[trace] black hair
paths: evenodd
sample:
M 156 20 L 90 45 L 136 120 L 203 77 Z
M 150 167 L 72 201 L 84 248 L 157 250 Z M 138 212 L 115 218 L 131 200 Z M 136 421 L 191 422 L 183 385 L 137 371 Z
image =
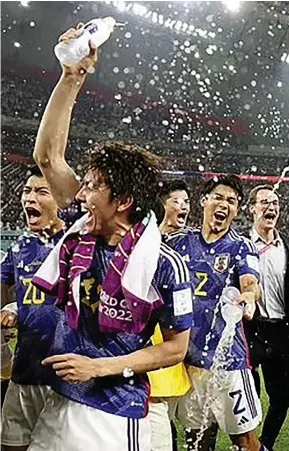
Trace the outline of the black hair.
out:
M 111 194 L 111 199 L 118 198 L 124 198 L 132 195 L 133 203 L 129 217 L 132 224 L 138 222 L 144 218 L 150 210 L 155 210 L 161 180 L 160 163 L 161 159 L 152 153 L 134 143 L 124 143 L 120 141 L 107 141 L 92 150 L 90 160 L 89 169 L 95 170 L 99 171 L 104 183 L 110 188 Z
M 233 189 L 238 195 L 238 202 L 239 206 L 242 203 L 244 196 L 241 179 L 236 175 L 233 174 L 229 175 L 221 175 L 210 179 L 205 182 L 201 190 L 201 198 L 211 193 L 217 186 L 222 185 L 227 186 Z
M 190 191 L 188 186 L 183 180 L 175 179 L 174 180 L 170 180 L 164 181 L 160 189 L 159 197 L 161 198 L 164 203 L 168 198 L 169 198 L 171 193 L 177 191 L 185 191 L 190 199 Z
M 29 166 L 28 169 L 27 173 L 27 177 L 35 176 L 38 177 L 44 177 L 41 171 L 37 165 L 32 165 L 34 166 Z

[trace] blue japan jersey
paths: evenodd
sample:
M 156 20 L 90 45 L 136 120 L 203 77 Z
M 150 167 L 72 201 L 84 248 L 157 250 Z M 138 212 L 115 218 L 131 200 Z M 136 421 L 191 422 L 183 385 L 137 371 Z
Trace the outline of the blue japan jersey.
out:
M 59 309 L 53 306 L 56 299 L 48 296 L 34 287 L 31 282 L 34 275 L 55 245 L 63 235 L 63 231 L 61 231 L 52 238 L 42 241 L 36 234 L 28 233 L 24 234 L 11 246 L 1 264 L 1 282 L 10 286 L 14 286 L 18 312 L 18 338 L 13 362 L 12 375 L 12 379 L 15 383 L 33 385 L 40 384 L 48 384 L 48 372 L 40 363 L 49 351 L 54 335 L 57 319 L 62 313 Z
M 84 215 L 84 213 L 81 209 L 81 203 L 75 200 L 66 208 L 58 211 L 58 215 L 60 219 L 64 221 L 67 229 L 68 229 L 79 219 Z
M 154 286 L 159 292 L 164 302 L 162 306 L 153 313 L 146 328 L 140 334 L 118 333 L 101 333 L 99 329 L 98 316 L 99 297 L 103 281 L 110 261 L 116 249 L 103 243 L 97 247 L 89 272 L 83 273 L 81 285 L 81 305 L 79 330 L 75 331 L 68 327 L 64 319 L 58 323 L 52 354 L 71 353 L 86 355 L 92 358 L 107 357 L 126 355 L 143 348 L 149 344 L 156 324 L 160 323 L 161 327 L 181 331 L 192 328 L 192 296 L 188 270 L 181 257 L 168 246 L 162 243 L 158 266 L 153 281 Z M 67 383 L 55 375 L 51 385 L 53 390 L 65 397 L 72 400 L 109 413 L 132 418 L 143 418 L 147 413 L 147 406 L 150 389 L 147 376 L 135 374 L 130 377 L 118 376 L 102 377 L 76 384 Z
M 240 236 L 232 229 L 221 238 L 214 242 L 206 243 L 199 229 L 188 228 L 183 231 L 171 234 L 166 239 L 171 246 L 182 255 L 189 268 L 193 289 L 194 326 L 191 333 L 189 351 L 186 360 L 189 365 L 209 369 L 212 365 L 216 349 L 220 340 L 225 324 L 218 306 L 218 301 L 225 287 L 233 286 L 240 289 L 240 277 L 244 275 L 254 275 L 259 281 L 259 258 L 252 243 L 247 239 Z M 230 353 L 227 357 L 226 370 L 236 370 L 248 367 L 248 353 L 246 340 L 243 331 L 242 321 L 236 327 L 233 343 Z M 206 345 L 206 337 L 211 333 L 210 338 Z M 215 311 L 216 315 L 214 322 L 213 320 Z

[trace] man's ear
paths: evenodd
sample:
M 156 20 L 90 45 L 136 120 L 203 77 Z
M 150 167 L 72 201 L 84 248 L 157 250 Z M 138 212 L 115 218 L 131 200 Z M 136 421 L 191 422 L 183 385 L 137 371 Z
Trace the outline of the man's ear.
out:
M 118 199 L 118 202 L 117 211 L 120 212 L 126 211 L 128 209 L 133 205 L 134 200 L 132 196 L 129 196 Z
M 254 213 L 254 206 L 252 203 L 249 207 L 249 211 L 252 216 Z
M 205 206 L 205 202 L 207 198 L 205 197 L 207 196 L 202 196 L 200 200 L 200 204 L 203 208 Z

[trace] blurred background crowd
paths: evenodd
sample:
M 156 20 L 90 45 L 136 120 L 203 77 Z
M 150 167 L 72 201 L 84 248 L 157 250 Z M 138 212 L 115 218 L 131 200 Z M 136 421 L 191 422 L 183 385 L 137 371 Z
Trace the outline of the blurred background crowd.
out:
M 192 189 L 192 225 L 198 225 L 200 220 L 199 191 L 203 179 L 219 173 L 235 173 L 243 177 L 246 194 L 257 184 L 276 183 L 284 176 L 279 186 L 282 208 L 280 227 L 285 231 L 289 218 L 289 186 L 286 171 L 289 161 L 289 55 L 288 18 L 285 2 L 247 2 L 240 6 L 238 2 L 184 2 L 182 9 L 176 2 L 57 2 L 57 12 L 43 2 L 8 2 L 3 4 L 2 25 L 2 130 L 1 225 L 3 230 L 22 230 L 24 226 L 20 203 L 21 190 L 29 171 L 37 131 L 47 100 L 59 74 L 59 66 L 52 51 L 58 35 L 70 25 L 96 17 L 111 15 L 124 24 L 101 49 L 96 73 L 91 75 L 76 104 L 68 148 L 68 158 L 77 172 L 82 173 L 84 154 L 102 140 L 113 139 L 134 141 L 163 157 L 165 177 L 184 178 Z M 235 226 L 241 230 L 246 227 L 248 215 L 245 204 Z

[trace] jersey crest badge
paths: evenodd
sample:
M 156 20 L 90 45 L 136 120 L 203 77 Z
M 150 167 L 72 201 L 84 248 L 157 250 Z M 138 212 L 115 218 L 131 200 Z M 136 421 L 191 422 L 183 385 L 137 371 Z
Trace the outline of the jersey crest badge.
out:
M 226 254 L 222 255 L 216 255 L 214 261 L 214 270 L 220 273 L 224 273 L 228 268 L 229 266 L 230 256 L 229 254 Z

